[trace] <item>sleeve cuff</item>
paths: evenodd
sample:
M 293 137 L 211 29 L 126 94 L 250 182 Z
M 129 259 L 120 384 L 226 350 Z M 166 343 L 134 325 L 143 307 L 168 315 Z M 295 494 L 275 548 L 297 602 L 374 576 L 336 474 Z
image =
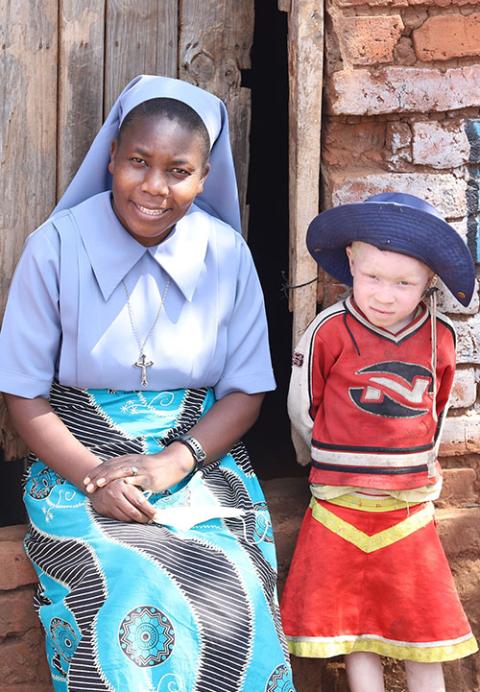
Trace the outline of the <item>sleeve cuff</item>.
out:
M 35 380 L 19 373 L 15 373 L 0 371 L 0 391 L 7 394 L 11 394 L 30 399 L 41 397 L 48 399 L 51 386 L 51 380 Z
M 272 391 L 276 389 L 276 384 L 273 372 L 266 374 L 264 371 L 256 373 L 251 373 L 247 375 L 243 374 L 237 378 L 222 379 L 214 388 L 216 399 L 220 399 L 233 392 L 242 392 L 248 394 L 254 394 L 264 392 Z

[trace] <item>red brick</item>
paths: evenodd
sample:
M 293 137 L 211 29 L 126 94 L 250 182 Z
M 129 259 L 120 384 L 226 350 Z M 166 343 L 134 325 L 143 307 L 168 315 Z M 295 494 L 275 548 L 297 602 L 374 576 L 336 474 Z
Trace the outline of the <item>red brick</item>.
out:
M 45 653 L 44 641 L 40 630 L 36 628 L 31 630 L 21 637 L 5 640 L 0 647 L 0 679 L 5 686 L 18 684 L 33 683 L 45 683 L 51 679 Z
M 376 120 L 372 120 L 365 122 L 357 122 L 353 124 L 339 122 L 335 120 L 327 120 L 322 129 L 322 159 L 324 164 L 337 167 L 375 165 L 380 166 L 382 162 L 382 152 L 385 140 L 385 129 L 386 123 Z
M 343 60 L 346 64 L 361 65 L 366 65 L 389 62 L 393 61 L 393 51 L 399 39 L 403 29 L 403 24 L 400 15 L 353 17 L 342 16 L 334 18 L 334 29 L 338 39 Z
M 32 627 L 39 627 L 39 621 L 33 606 L 33 587 L 4 592 L 0 592 L 0 639 L 9 636 L 22 634 Z
M 480 4 L 480 0 L 334 0 L 334 4 L 340 7 L 351 7 L 366 6 L 374 8 L 375 7 L 395 7 L 393 8 L 414 7 L 419 5 L 443 7 L 471 5 L 475 6 Z
M 352 7 L 366 5 L 370 7 L 408 7 L 408 0 L 334 0 L 334 5 L 341 7 Z
M 370 115 L 403 112 L 439 112 L 477 106 L 480 101 L 480 64 L 453 68 L 442 71 L 433 68 L 403 67 L 392 66 L 380 68 L 372 72 L 366 69 L 346 69 L 334 73 L 327 84 L 328 105 L 330 113 L 337 115 Z
M 480 555 L 480 509 L 475 508 L 463 509 L 455 509 L 441 509 L 436 511 L 436 519 L 439 533 L 446 553 L 450 560 L 457 558 L 464 554 L 473 555 Z
M 0 573 L 0 590 L 13 589 L 17 587 L 35 583 L 37 580 L 34 570 L 23 549 L 23 538 L 27 527 L 22 525 L 0 528 L 0 563 L 2 566 Z
M 442 492 L 438 504 L 443 507 L 449 506 L 455 508 L 460 508 L 463 504 L 476 503 L 477 497 L 474 486 L 476 478 L 476 473 L 474 469 L 468 468 L 457 468 L 453 469 L 443 469 L 443 483 Z
M 22 683 L 18 685 L 8 686 L 3 686 L 0 688 L 1 692 L 53 692 L 52 684 L 48 683 L 38 683 L 30 682 L 32 683 L 24 684 Z
M 413 32 L 413 42 L 417 58 L 423 62 L 450 60 L 454 58 L 480 55 L 480 14 L 471 14 L 467 16 L 446 14 L 429 17 L 421 27 Z

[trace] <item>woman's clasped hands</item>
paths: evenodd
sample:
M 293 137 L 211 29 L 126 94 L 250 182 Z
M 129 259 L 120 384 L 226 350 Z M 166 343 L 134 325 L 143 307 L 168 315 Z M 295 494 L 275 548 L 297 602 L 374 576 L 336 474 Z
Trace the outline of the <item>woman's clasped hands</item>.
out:
M 194 462 L 191 453 L 184 445 L 173 443 L 158 454 L 134 454 L 124 455 L 107 460 L 90 471 L 83 481 L 87 494 L 95 511 L 104 516 L 123 521 L 149 523 L 155 515 L 155 508 L 148 501 L 143 491 L 161 492 L 182 481 L 193 470 Z

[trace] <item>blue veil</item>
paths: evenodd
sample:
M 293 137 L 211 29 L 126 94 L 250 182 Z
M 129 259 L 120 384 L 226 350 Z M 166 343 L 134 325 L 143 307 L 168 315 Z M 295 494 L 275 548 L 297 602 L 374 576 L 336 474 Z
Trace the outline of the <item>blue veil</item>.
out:
M 176 99 L 185 103 L 195 110 L 206 126 L 211 141 L 210 162 L 210 171 L 205 184 L 204 191 L 194 200 L 197 206 L 232 226 L 236 231 L 241 231 L 241 226 L 237 187 L 232 153 L 230 143 L 227 111 L 222 101 L 212 94 L 189 83 L 180 80 L 158 76 L 141 75 L 134 78 L 120 94 L 71 182 L 55 207 L 54 212 L 74 206 L 94 195 L 111 189 L 111 176 L 107 169 L 112 141 L 117 137 L 120 125 L 128 112 L 141 103 L 148 100 L 162 97 Z

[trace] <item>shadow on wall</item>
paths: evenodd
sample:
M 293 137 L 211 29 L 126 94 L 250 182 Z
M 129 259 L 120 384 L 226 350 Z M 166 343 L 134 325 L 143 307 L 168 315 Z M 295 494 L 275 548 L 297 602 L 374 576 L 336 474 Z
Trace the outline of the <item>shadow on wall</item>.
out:
M 475 261 L 480 263 L 480 249 L 478 240 L 480 228 L 480 219 L 479 215 L 480 203 L 480 194 L 479 190 L 480 184 L 480 120 L 466 120 L 464 126 L 469 145 L 469 160 L 470 180 L 468 181 L 467 198 L 467 209 L 468 213 L 467 222 L 467 241 Z
M 248 241 L 254 257 L 265 295 L 271 347 L 277 390 L 267 395 L 259 421 L 245 438 L 252 457 L 255 469 L 261 478 L 275 478 L 303 474 L 304 470 L 295 463 L 295 457 L 290 438 L 290 427 L 286 409 L 286 399 L 290 374 L 292 321 L 287 298 L 282 291 L 282 285 L 288 275 L 289 253 L 288 226 L 288 100 L 287 13 L 278 11 L 276 0 L 255 0 L 255 29 L 252 53 L 252 69 L 242 73 L 242 84 L 252 90 L 252 111 L 250 145 L 250 164 L 247 199 L 249 207 L 249 228 Z
M 26 516 L 23 504 L 22 495 L 22 478 L 24 470 L 24 460 L 18 460 L 5 462 L 2 449 L 0 451 L 1 476 L 0 491 L 0 526 L 5 526 L 22 523 L 26 522 Z

